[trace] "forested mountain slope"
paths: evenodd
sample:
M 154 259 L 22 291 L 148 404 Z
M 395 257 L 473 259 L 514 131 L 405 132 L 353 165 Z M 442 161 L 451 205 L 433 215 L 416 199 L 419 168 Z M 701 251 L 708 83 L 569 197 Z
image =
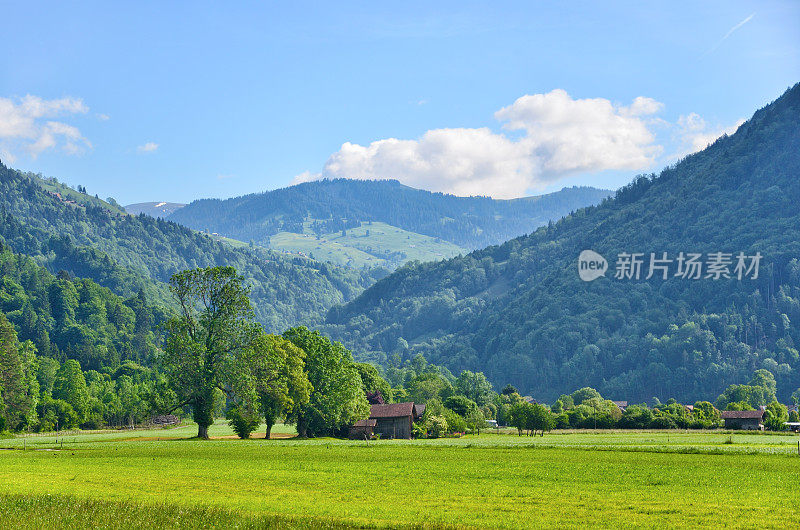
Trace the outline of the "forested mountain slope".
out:
M 263 250 L 237 249 L 175 223 L 142 215 L 136 216 L 123 213 L 115 207 L 84 194 L 67 199 L 45 188 L 48 182 L 35 175 L 22 173 L 0 165 L 0 239 L 16 251 L 30 256 L 53 272 L 63 269 L 75 276 L 89 278 L 123 296 L 135 295 L 142 287 L 153 302 L 166 303 L 169 298 L 163 283 L 175 272 L 199 266 L 232 265 L 249 280 L 257 318 L 271 331 L 279 331 L 299 323 L 313 324 L 319 322 L 327 309 L 337 303 L 346 302 L 375 280 L 366 274 L 298 257 L 294 258 Z
M 14 253 L 0 242 L 0 311 L 14 326 L 21 341 L 32 341 L 39 355 L 57 359 L 62 362 L 67 358 L 78 360 L 84 370 L 116 370 L 125 360 L 147 365 L 152 364 L 156 349 L 154 343 L 158 342 L 153 332 L 165 318 L 164 308 L 150 306 L 143 291 L 127 299 L 123 299 L 91 280 L 75 278 L 62 274 L 57 277 L 35 263 L 32 258 Z
M 660 175 L 641 176 L 599 206 L 585 208 L 555 224 L 506 243 L 442 262 L 408 265 L 375 284 L 350 304 L 330 310 L 328 331 L 356 351 L 381 361 L 388 354 L 410 355 L 418 352 L 455 372 L 464 369 L 484 371 L 497 385 L 508 382 L 539 399 L 548 399 L 587 385 L 598 388 L 604 396 L 632 401 L 673 396 L 681 400 L 713 399 L 729 384 L 746 382 L 756 368 L 773 371 L 783 398 L 800 385 L 800 261 L 800 85 L 795 85 L 776 101 L 759 111 L 732 135 L 662 171 Z M 703 253 L 703 263 L 715 252 L 733 253 L 732 274 L 738 253 L 763 255 L 758 279 L 690 279 L 676 276 L 677 262 L 673 262 L 665 281 L 659 272 L 645 280 L 650 252 L 676 259 L 679 253 Z M 609 260 L 606 276 L 587 283 L 578 278 L 578 254 L 585 249 L 595 250 Z M 640 279 L 614 279 L 619 253 L 644 253 L 643 273 Z
M 244 241 L 253 241 L 258 244 L 269 244 L 269 236 L 282 232 L 302 233 L 304 222 L 316 222 L 311 229 L 320 234 L 329 233 L 360 226 L 363 222 L 378 221 L 408 231 L 440 239 L 467 249 L 473 249 L 499 243 L 533 230 L 551 220 L 556 220 L 581 207 L 597 203 L 612 192 L 590 188 L 568 188 L 547 195 L 510 200 L 497 200 L 486 197 L 461 197 L 415 189 L 391 180 L 362 180 L 336 179 L 310 182 L 272 191 L 224 200 L 208 199 L 195 201 L 170 215 L 170 219 L 199 230 L 206 230 Z

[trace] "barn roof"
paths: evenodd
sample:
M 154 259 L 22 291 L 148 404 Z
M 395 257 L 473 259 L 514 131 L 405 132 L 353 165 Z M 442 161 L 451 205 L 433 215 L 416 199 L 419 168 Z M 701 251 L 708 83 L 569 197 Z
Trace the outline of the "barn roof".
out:
M 383 404 L 375 404 L 371 406 L 370 418 L 389 418 L 398 417 L 413 416 L 414 408 L 414 402 L 405 402 L 407 403 Z
M 757 410 L 751 410 L 749 411 L 722 411 L 720 416 L 724 419 L 762 419 L 765 411 Z

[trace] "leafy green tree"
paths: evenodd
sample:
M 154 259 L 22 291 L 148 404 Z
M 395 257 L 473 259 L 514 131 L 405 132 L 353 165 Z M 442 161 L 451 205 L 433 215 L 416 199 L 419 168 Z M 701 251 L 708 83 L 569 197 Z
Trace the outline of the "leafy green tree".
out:
M 359 373 L 365 391 L 371 393 L 380 392 L 386 402 L 392 402 L 392 389 L 389 383 L 381 375 L 377 367 L 368 363 L 355 363 L 355 366 Z
M 477 404 L 465 396 L 461 395 L 447 397 L 443 402 L 444 406 L 463 417 L 465 417 L 472 412 L 478 410 Z
M 247 374 L 247 379 L 252 385 L 252 399 L 256 399 L 266 424 L 266 439 L 270 439 L 272 427 L 278 419 L 290 417 L 295 409 L 307 405 L 313 388 L 304 369 L 306 353 L 290 341 L 278 335 L 260 334 L 255 341 L 251 349 L 245 352 L 244 365 Z
M 58 361 L 49 357 L 38 357 L 38 363 L 37 378 L 40 388 L 40 392 L 42 396 L 51 395 L 54 387 L 56 374 L 60 366 Z
M 528 403 L 521 401 L 511 405 L 508 412 L 507 421 L 508 425 L 514 427 L 518 430 L 518 435 L 521 436 L 523 431 L 527 429 L 530 422 L 529 418 L 530 414 L 530 409 Z
M 645 406 L 637 405 L 629 405 L 623 413 L 618 423 L 619 428 L 632 429 L 645 429 L 650 427 L 653 420 L 653 412 Z
M 578 405 L 582 404 L 591 399 L 602 399 L 602 397 L 598 391 L 593 388 L 589 387 L 584 387 L 578 390 L 577 390 L 570 395 L 574 405 Z
M 453 392 L 453 388 L 450 382 L 440 374 L 434 371 L 427 371 L 414 377 L 407 387 L 409 398 L 416 403 L 426 403 L 433 399 L 449 397 Z
M 789 421 L 789 416 L 787 407 L 777 401 L 773 401 L 767 405 L 764 417 L 764 424 L 767 429 L 774 431 L 782 431 L 787 429 L 784 423 Z
M 259 419 L 252 410 L 242 409 L 244 408 L 236 407 L 232 407 L 227 411 L 226 416 L 232 429 L 240 439 L 246 439 L 250 437 L 252 433 L 259 425 Z
M 208 439 L 208 428 L 213 422 L 214 388 L 223 389 L 235 378 L 240 367 L 235 361 L 241 352 L 249 350 L 260 332 L 260 326 L 254 323 L 252 310 L 244 280 L 232 267 L 212 267 L 184 271 L 173 276 L 170 281 L 170 288 L 177 302 L 179 313 L 166 322 L 167 335 L 162 363 L 170 382 L 180 401 L 179 406 L 191 406 L 194 421 L 198 424 L 198 438 Z
M 693 407 L 693 413 L 700 419 L 705 420 L 709 420 L 713 422 L 718 422 L 720 419 L 719 411 L 708 401 L 696 401 Z
M 552 413 L 544 406 L 538 403 L 528 404 L 527 425 L 528 429 L 535 435 L 536 431 L 541 431 L 541 436 L 543 436 L 545 432 L 552 430 L 555 425 L 555 419 Z
M 288 419 L 297 423 L 298 434 L 303 437 L 335 433 L 356 421 L 365 418 L 369 415 L 369 405 L 366 399 L 360 375 L 353 362 L 352 353 L 337 342 L 333 342 L 319 333 L 301 326 L 287 330 L 282 336 L 305 352 L 305 371 L 312 390 L 308 403 L 295 405 Z
M 726 409 L 728 404 L 732 402 L 746 402 L 753 408 L 766 405 L 776 399 L 776 383 L 774 378 L 769 371 L 761 369 L 756 371 L 753 377 L 747 385 L 730 385 L 725 390 L 717 399 L 715 405 L 719 410 Z
M 89 397 L 85 377 L 78 362 L 73 359 L 69 359 L 62 364 L 56 374 L 52 395 L 54 400 L 60 400 L 69 404 L 76 414 L 78 423 L 82 423 L 86 420 L 89 409 Z
M 725 410 L 730 411 L 743 411 L 754 410 L 754 408 L 751 404 L 746 401 L 740 401 L 736 402 L 731 402 L 727 404 Z
M 493 387 L 482 372 L 472 372 L 468 370 L 464 370 L 460 374 L 453 385 L 456 392 L 466 397 L 474 402 L 479 406 L 483 406 L 490 401 Z
M 555 413 L 558 414 L 574 407 L 575 403 L 572 397 L 569 395 L 562 394 L 556 401 L 553 405 L 551 410 Z
M 71 404 L 63 400 L 57 399 L 52 399 L 46 395 L 38 405 L 37 410 L 40 420 L 39 431 L 49 431 L 54 430 L 70 429 L 78 427 L 80 423 L 80 419 Z
M 36 372 L 36 361 L 32 342 L 19 343 L 16 332 L 3 313 L 0 313 L 0 405 L 0 415 L 6 428 L 17 430 L 36 422 L 36 406 L 39 395 L 39 386 L 35 376 Z

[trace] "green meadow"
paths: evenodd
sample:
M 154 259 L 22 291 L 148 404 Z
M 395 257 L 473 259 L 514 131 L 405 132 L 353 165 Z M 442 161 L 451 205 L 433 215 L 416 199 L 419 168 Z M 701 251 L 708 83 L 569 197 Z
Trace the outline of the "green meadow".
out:
M 493 433 L 438 440 L 356 442 L 336 439 L 229 439 L 230 431 L 223 423 L 211 427 L 211 441 L 192 440 L 194 425 L 173 429 L 20 437 L 0 440 L 0 486 L 0 521 L 19 527 L 142 526 L 276 528 L 297 527 L 492 527 L 675 526 L 788 527 L 800 522 L 797 497 L 800 457 L 797 453 L 798 435 L 713 432 L 554 432 L 538 438 Z M 291 428 L 279 426 L 275 432 L 290 437 Z
M 397 266 L 408 260 L 436 261 L 466 253 L 465 249 L 447 241 L 405 230 L 382 222 L 364 223 L 359 227 L 347 229 L 345 236 L 339 232 L 324 234 L 318 240 L 310 228 L 311 222 L 305 221 L 303 234 L 281 232 L 270 237 L 270 248 L 295 252 L 302 252 L 320 261 L 326 261 L 355 268 L 381 266 Z

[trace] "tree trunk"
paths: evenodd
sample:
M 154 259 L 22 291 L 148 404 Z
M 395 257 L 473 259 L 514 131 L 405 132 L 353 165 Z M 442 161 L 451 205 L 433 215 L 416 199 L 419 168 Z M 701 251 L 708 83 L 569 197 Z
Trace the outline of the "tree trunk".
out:
M 209 439 L 208 432 L 208 425 L 198 425 L 198 433 L 197 437 L 201 439 L 207 440 Z
M 297 422 L 297 428 L 298 434 L 300 438 L 306 438 L 307 436 L 307 426 L 305 421 L 303 418 L 299 418 Z
M 266 428 L 266 432 L 265 439 L 269 440 L 271 438 L 271 434 L 272 424 L 268 423 L 267 422 Z

